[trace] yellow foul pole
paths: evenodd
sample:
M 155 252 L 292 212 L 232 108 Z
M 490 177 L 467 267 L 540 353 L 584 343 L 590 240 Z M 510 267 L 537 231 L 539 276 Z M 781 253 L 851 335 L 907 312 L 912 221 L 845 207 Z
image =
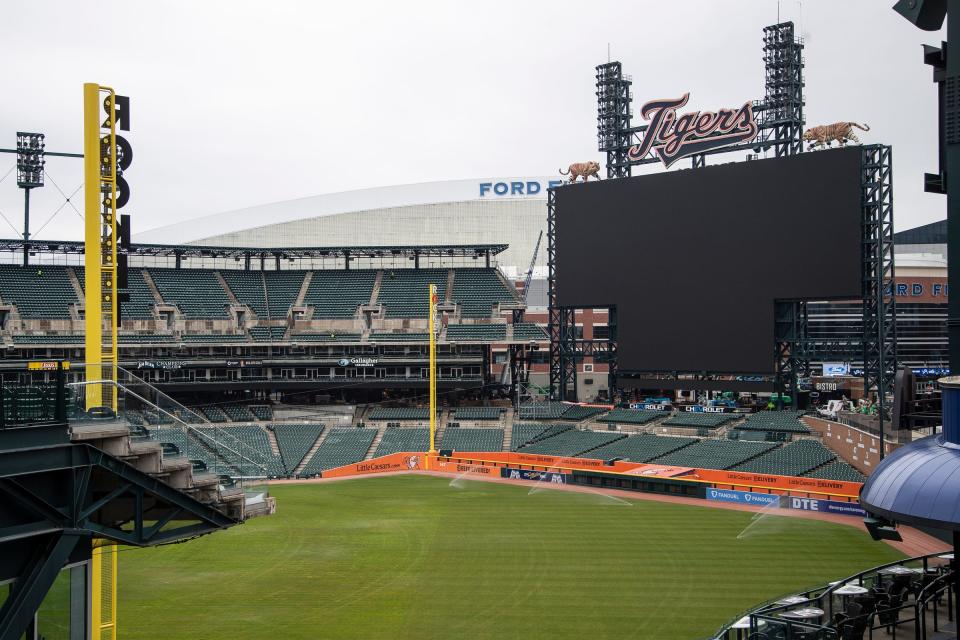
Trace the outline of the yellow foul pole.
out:
M 117 157 L 115 91 L 94 83 L 85 83 L 83 91 L 84 129 L 85 319 L 85 376 L 87 381 L 117 379 L 118 346 L 117 249 Z M 105 539 L 95 539 L 91 565 L 91 589 L 90 636 L 92 640 L 117 640 L 117 545 Z M 85 385 L 86 408 L 110 407 L 115 413 L 119 408 L 116 388 L 103 384 Z
M 101 237 L 100 222 L 101 197 L 100 136 L 100 86 L 94 83 L 85 83 L 83 89 L 84 155 L 85 271 L 85 354 L 86 368 L 85 375 L 87 380 L 98 380 L 103 378 L 101 369 L 102 357 L 101 350 L 103 334 L 101 307 L 101 285 L 100 272 L 102 251 L 100 241 Z M 86 408 L 103 406 L 102 385 L 86 385 Z
M 435 437 L 436 433 L 436 417 L 437 413 L 436 400 L 436 324 L 437 289 L 436 284 L 429 284 L 429 295 L 429 374 L 430 448 L 429 455 L 436 455 Z

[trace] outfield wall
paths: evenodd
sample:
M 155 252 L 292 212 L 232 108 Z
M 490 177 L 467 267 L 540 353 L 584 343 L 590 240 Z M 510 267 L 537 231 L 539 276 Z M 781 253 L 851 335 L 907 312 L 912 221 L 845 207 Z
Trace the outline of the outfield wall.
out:
M 617 461 L 608 463 L 601 460 L 508 452 L 474 452 L 445 456 L 420 452 L 401 452 L 323 471 L 321 478 L 359 476 L 379 473 L 431 471 L 461 476 L 492 477 L 560 484 L 569 484 L 681 496 L 721 502 L 729 502 L 757 506 L 825 512 L 860 517 L 865 515 L 858 502 L 861 483 L 801 477 L 784 476 Z

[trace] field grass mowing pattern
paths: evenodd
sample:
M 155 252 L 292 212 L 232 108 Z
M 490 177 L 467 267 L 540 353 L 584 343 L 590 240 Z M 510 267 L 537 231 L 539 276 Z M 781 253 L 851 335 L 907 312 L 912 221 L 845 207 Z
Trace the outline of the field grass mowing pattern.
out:
M 772 597 L 833 580 L 900 557 L 889 545 L 872 542 L 863 530 L 826 522 L 766 515 L 751 525 L 752 513 L 560 491 L 509 485 L 411 475 L 270 488 L 278 503 L 278 513 L 186 544 L 121 552 L 120 623 L 123 637 L 142 640 L 192 638 L 358 639 L 523 638 L 704 638 L 737 613 Z M 749 524 L 749 535 L 736 539 Z

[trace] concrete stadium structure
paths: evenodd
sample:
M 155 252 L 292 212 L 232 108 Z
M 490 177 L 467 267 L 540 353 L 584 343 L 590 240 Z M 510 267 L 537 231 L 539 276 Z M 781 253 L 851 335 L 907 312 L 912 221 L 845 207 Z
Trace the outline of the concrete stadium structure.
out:
M 562 176 L 473 179 L 390 186 L 327 194 L 262 205 L 200 217 L 187 224 L 178 223 L 135 234 L 134 242 L 143 243 L 244 247 L 397 246 L 469 244 L 508 244 L 509 248 L 499 256 L 499 265 L 508 277 L 522 273 L 529 265 L 540 231 L 546 231 L 546 190 L 562 181 Z M 546 266 L 545 238 L 538 259 L 538 265 Z

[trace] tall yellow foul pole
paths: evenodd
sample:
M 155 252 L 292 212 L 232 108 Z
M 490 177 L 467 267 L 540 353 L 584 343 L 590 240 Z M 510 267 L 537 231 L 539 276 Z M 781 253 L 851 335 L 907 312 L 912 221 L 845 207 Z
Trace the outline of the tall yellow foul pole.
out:
M 86 380 L 117 380 L 118 348 L 117 244 L 117 183 L 116 96 L 113 89 L 93 83 L 84 83 L 85 275 L 85 340 Z M 116 388 L 106 384 L 86 384 L 86 408 L 108 407 L 115 412 L 119 409 Z
M 85 83 L 83 93 L 84 115 L 84 142 L 85 302 L 85 380 L 117 380 L 118 343 L 117 252 L 117 163 L 115 91 L 94 83 Z M 117 546 L 108 540 L 96 539 L 93 545 L 91 568 L 91 640 L 117 640 Z M 86 408 L 109 407 L 115 412 L 119 409 L 116 388 L 105 384 L 85 384 Z
M 436 400 L 436 322 L 437 288 L 436 284 L 430 284 L 428 289 L 429 293 L 429 397 L 430 448 L 427 465 L 429 469 L 429 457 L 436 454 L 435 438 L 436 432 L 436 417 L 437 413 Z
M 84 157 L 85 269 L 85 356 L 86 366 L 85 375 L 87 380 L 98 380 L 103 378 L 101 369 L 102 357 L 101 351 L 103 334 L 101 307 L 101 285 L 100 272 L 101 262 L 100 227 L 101 191 L 100 142 L 100 86 L 94 83 L 85 83 L 83 89 L 84 137 Z M 86 407 L 90 408 L 103 406 L 102 385 L 85 385 Z

